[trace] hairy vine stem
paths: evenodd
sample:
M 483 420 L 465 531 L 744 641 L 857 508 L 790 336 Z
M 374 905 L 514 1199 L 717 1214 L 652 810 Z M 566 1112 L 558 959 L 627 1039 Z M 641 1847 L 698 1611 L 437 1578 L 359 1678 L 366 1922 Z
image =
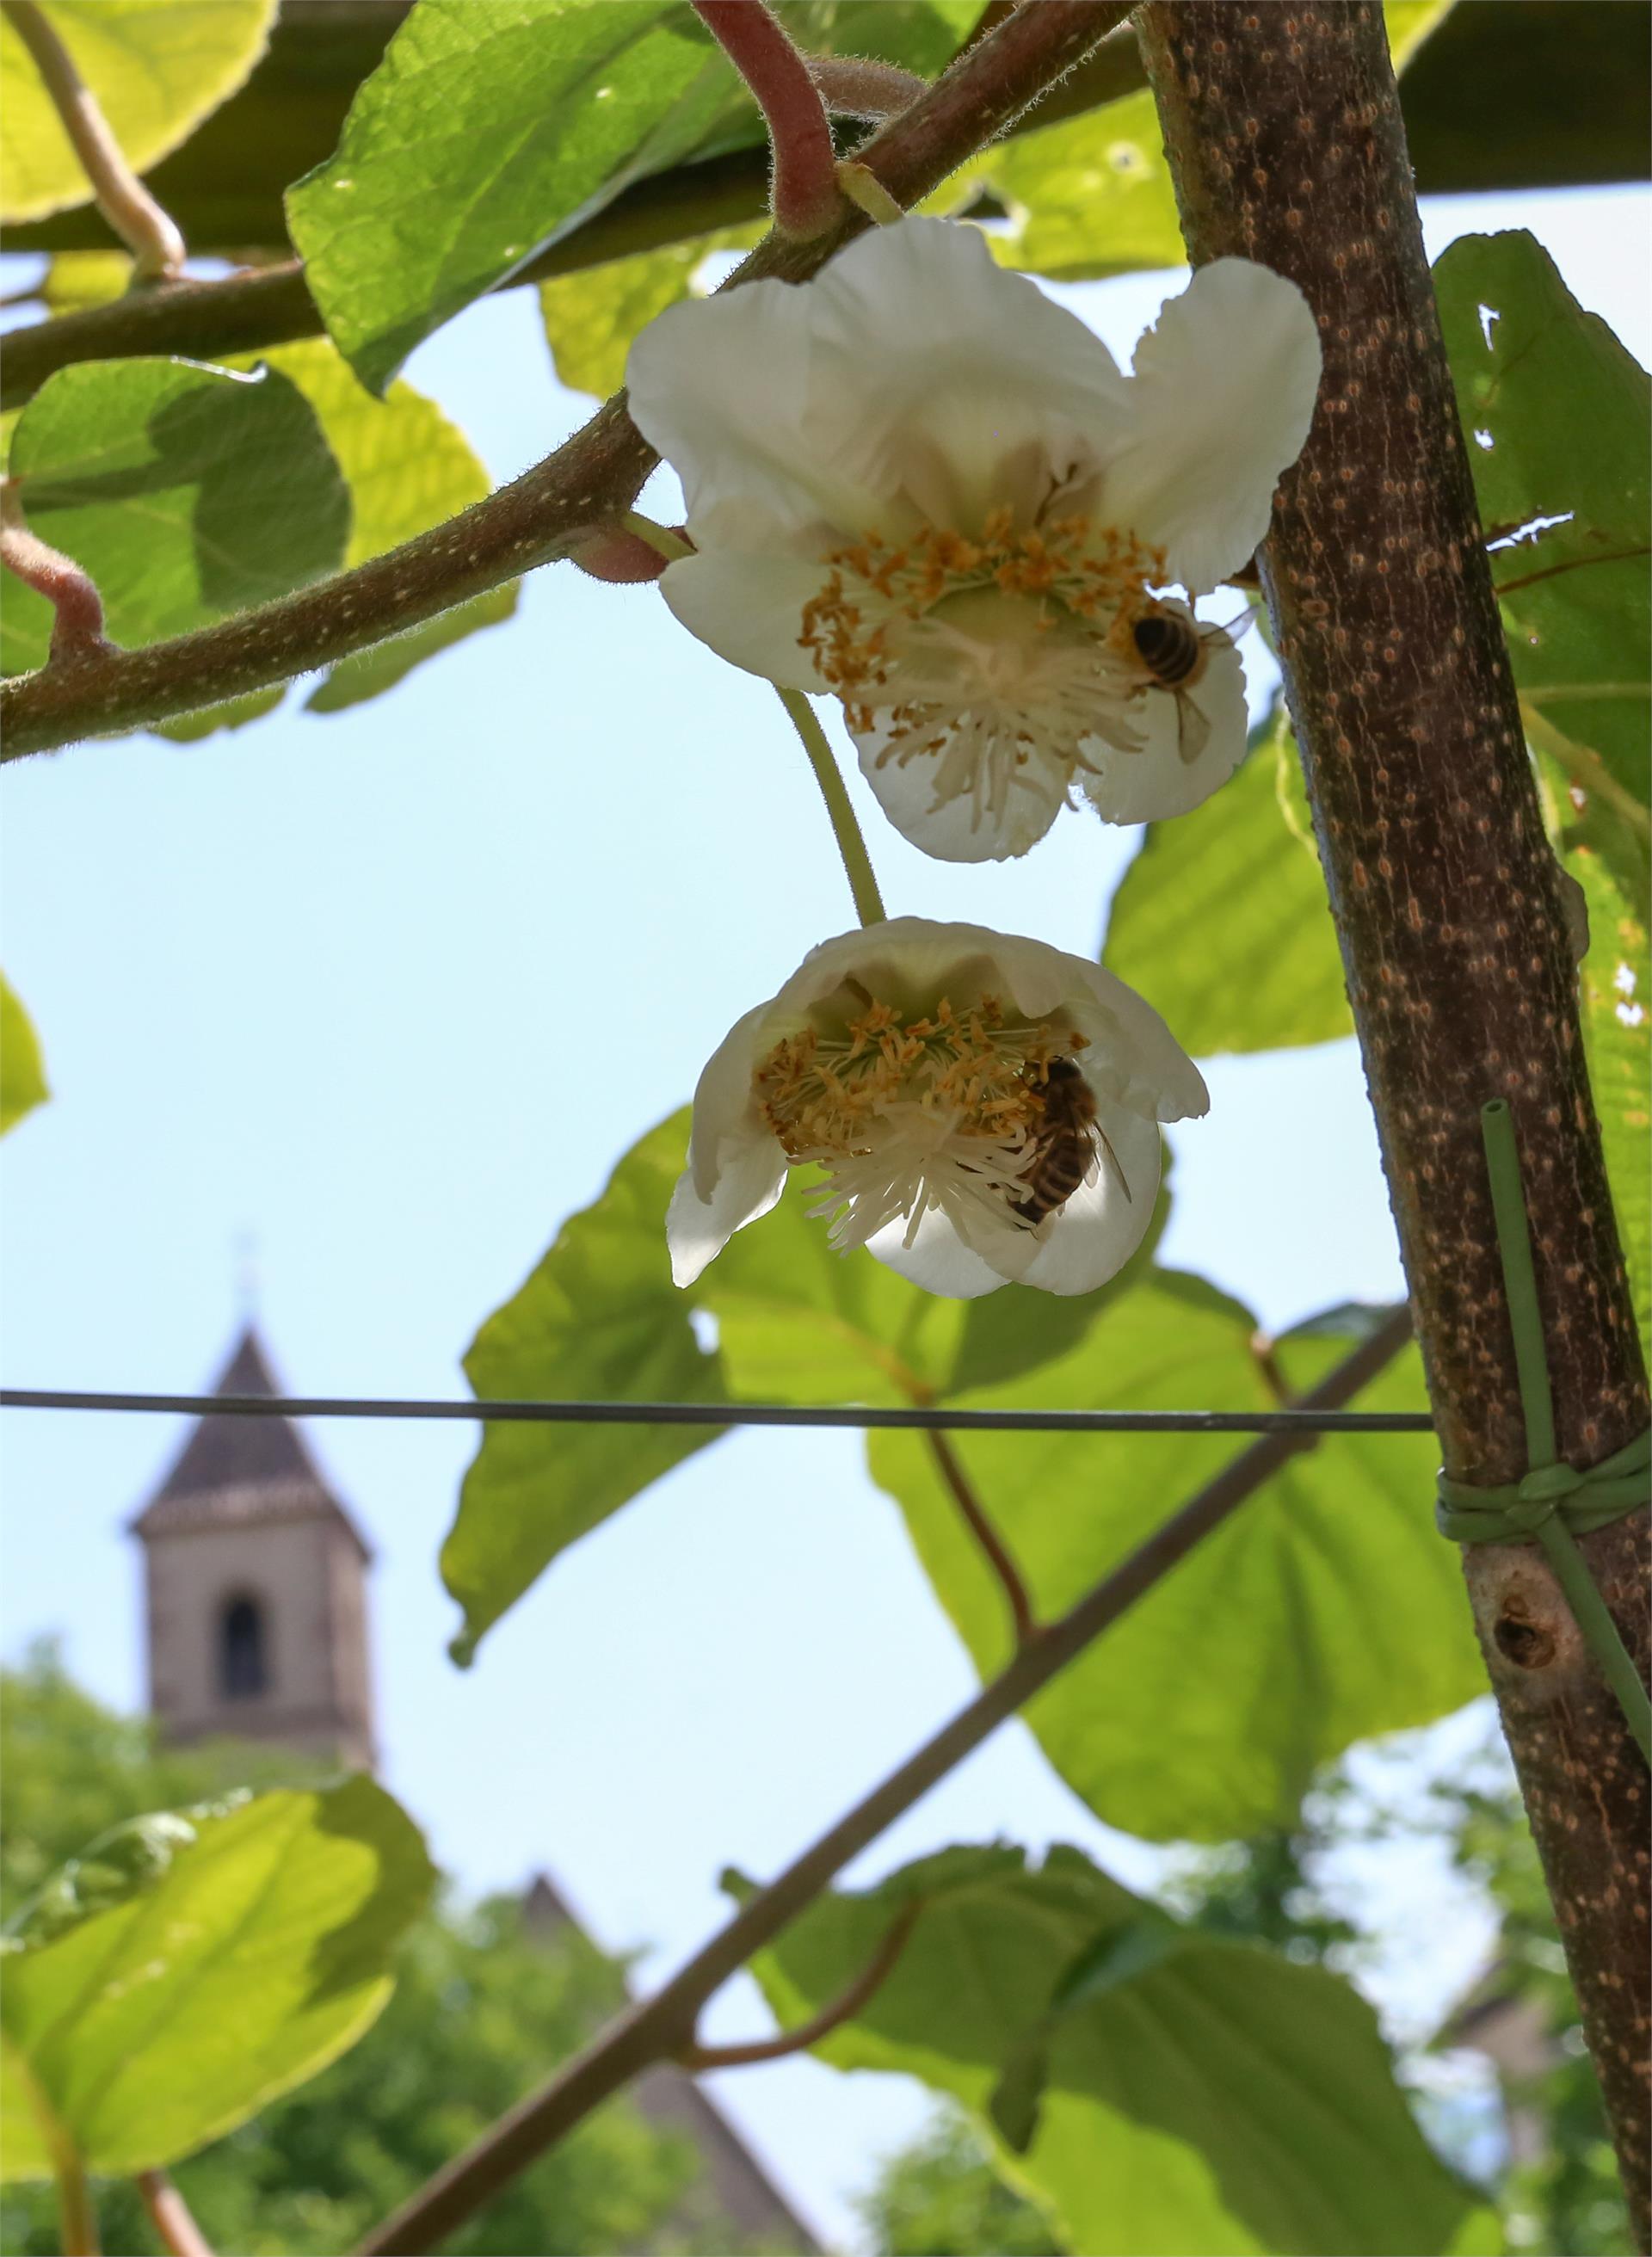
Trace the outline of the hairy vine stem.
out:
M 351 570 L 204 630 L 141 648 L 90 658 L 70 680 L 45 670 L 7 685 L 0 696 L 8 761 L 96 734 L 123 732 L 224 702 L 379 643 L 566 552 L 583 535 L 623 518 L 657 459 L 628 418 L 621 393 L 548 459 L 458 517 Z M 861 148 L 857 159 L 903 208 L 922 198 L 1100 42 L 1129 12 L 1129 0 L 1037 0 L 963 56 L 921 97 Z M 766 276 L 803 281 L 870 223 L 865 212 L 847 203 L 836 227 L 804 243 L 772 231 L 724 287 Z
M 1325 358 L 1319 406 L 1304 453 L 1285 477 L 1260 561 L 1329 886 L 1448 1476 L 1482 1488 L 1517 1480 L 1527 1469 L 1525 1424 L 1480 1137 L 1481 1105 L 1506 1098 L 1515 1119 L 1562 1455 L 1580 1470 L 1608 1458 L 1647 1429 L 1647 1383 L 1585 1064 L 1574 962 L 1557 865 L 1543 827 L 1439 327 L 1380 7 L 1372 0 L 1305 0 L 1253 7 L 1218 0 L 1150 0 L 1138 21 L 1194 262 L 1238 253 L 1296 281 L 1317 317 Z M 1648 1783 L 1646 1766 L 1542 1555 L 1530 1545 L 1483 1544 L 1465 1560 L 1471 1599 L 1606 2098 L 1638 2232 L 1647 2232 Z M 1644 1511 L 1580 1539 L 1592 1570 L 1644 1675 L 1648 1633 L 1648 1523 Z
M 81 81 L 72 56 L 38 0 L 4 0 L 4 12 L 32 59 L 88 182 L 100 212 L 134 257 L 137 279 L 159 280 L 174 274 L 183 265 L 187 248 L 180 229 L 144 185 L 125 158 L 95 96 Z
M 980 1694 L 770 1884 L 750 1897 L 729 1922 L 653 1996 L 632 2006 L 384 2222 L 360 2245 L 357 2257 L 427 2252 L 643 2070 L 691 2048 L 699 2011 L 725 1980 L 809 1906 L 841 1870 L 1168 1574 L 1295 1454 L 1316 1446 L 1309 1435 L 1267 1435 L 1243 1452 L 1063 1616 L 1037 1631 Z M 1300 1403 L 1309 1411 L 1335 1410 L 1347 1403 L 1386 1368 L 1410 1336 L 1408 1311 L 1395 1309 Z

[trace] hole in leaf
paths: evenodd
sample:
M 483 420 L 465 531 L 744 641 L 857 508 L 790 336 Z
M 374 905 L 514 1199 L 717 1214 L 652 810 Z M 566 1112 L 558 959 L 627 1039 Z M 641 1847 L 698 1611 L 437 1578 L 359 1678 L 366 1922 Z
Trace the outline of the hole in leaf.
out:
M 1486 345 L 1489 350 L 1493 344 L 1494 329 L 1500 317 L 1498 310 L 1481 302 L 1477 308 Z
M 1500 531 L 1486 543 L 1488 553 L 1498 552 L 1534 541 L 1545 531 L 1573 521 L 1572 512 L 1556 514 L 1536 516 L 1514 527 Z M 1489 446 L 1492 442 L 1488 434 L 1484 442 Z M 1475 435 L 1479 440 L 1481 435 L 1478 431 Z
M 1475 428 L 1472 435 L 1477 444 L 1484 450 L 1491 450 L 1494 444 L 1493 435 L 1488 429 L 1482 428 Z

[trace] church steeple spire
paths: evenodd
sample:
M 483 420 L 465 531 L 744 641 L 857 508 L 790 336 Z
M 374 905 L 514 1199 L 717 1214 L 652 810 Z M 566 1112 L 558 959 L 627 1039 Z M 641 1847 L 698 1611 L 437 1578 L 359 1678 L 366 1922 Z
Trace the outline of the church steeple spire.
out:
M 157 1492 L 130 1525 L 145 1547 L 151 1708 L 171 1737 L 183 1741 L 223 1733 L 271 1739 L 370 1766 L 374 1758 L 364 1573 L 371 1553 L 349 1516 L 326 1481 L 296 1426 L 283 1417 L 207 1413 L 197 1422 Z M 258 1331 L 247 1323 L 213 1390 L 219 1397 L 273 1397 L 279 1391 Z

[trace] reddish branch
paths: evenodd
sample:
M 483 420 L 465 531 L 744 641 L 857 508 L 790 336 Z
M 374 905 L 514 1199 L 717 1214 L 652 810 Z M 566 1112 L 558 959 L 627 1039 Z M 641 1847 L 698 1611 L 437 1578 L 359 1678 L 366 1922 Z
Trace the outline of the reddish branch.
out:
M 626 415 L 622 393 L 547 461 L 459 517 L 337 577 L 184 638 L 88 661 L 70 681 L 48 669 L 0 690 L 6 760 L 94 735 L 130 730 L 225 701 L 365 649 L 569 551 L 576 542 L 624 516 L 656 460 Z M 1129 12 L 1127 0 L 1041 0 L 1020 11 L 860 150 L 858 157 L 896 202 L 909 209 L 1091 51 Z M 724 287 L 766 275 L 801 282 L 869 223 L 864 213 L 849 206 L 830 233 L 802 244 L 773 232 Z
M 771 205 L 777 225 L 787 234 L 806 239 L 827 231 L 839 214 L 840 200 L 835 176 L 836 157 L 827 110 L 803 57 L 763 0 L 691 0 L 695 11 L 733 62 L 762 111 L 769 134 L 772 159 Z
M 1248 7 L 1225 0 L 1154 0 L 1140 20 L 1188 242 L 1196 263 L 1238 252 L 1295 279 L 1317 315 L 1326 360 L 1318 413 L 1302 461 L 1286 476 L 1260 562 L 1338 929 L 1448 1474 L 1487 1487 L 1525 1473 L 1524 1425 L 1480 1142 L 1480 1105 L 1505 1096 L 1514 1114 L 1563 1453 L 1580 1469 L 1603 1460 L 1646 1429 L 1647 1385 L 1585 1065 L 1575 968 L 1557 864 L 1543 828 L 1440 333 L 1380 6 L 1345 0 Z M 1466 1555 L 1470 1596 L 1543 1864 L 1640 2231 L 1647 2225 L 1648 1781 L 1646 1768 L 1540 1554 L 1530 1545 L 1483 1546 Z M 1649 1615 L 1645 1511 L 1581 1539 L 1593 1572 L 1644 1672 Z
M 201 2232 L 181 2194 L 164 2170 L 150 2170 L 138 2175 L 137 2183 L 155 2232 L 170 2257 L 213 2257 L 211 2247 Z
M 916 1896 L 902 1906 L 874 1956 L 853 1982 L 811 2019 L 767 2039 L 712 2047 L 691 2041 L 676 2056 L 681 2066 L 696 2072 L 770 2062 L 807 2050 L 852 2018 L 879 1990 L 898 1963 L 923 1904 Z

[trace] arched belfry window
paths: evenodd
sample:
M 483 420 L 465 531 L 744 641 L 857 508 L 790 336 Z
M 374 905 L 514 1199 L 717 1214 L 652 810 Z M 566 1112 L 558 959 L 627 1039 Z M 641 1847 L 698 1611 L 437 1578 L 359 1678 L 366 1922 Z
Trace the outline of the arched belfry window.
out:
M 218 1673 L 221 1695 L 229 1700 L 252 1699 L 265 1695 L 270 1687 L 270 1661 L 268 1626 L 265 1607 L 256 1596 L 243 1593 L 229 1597 L 221 1609 L 218 1625 Z

